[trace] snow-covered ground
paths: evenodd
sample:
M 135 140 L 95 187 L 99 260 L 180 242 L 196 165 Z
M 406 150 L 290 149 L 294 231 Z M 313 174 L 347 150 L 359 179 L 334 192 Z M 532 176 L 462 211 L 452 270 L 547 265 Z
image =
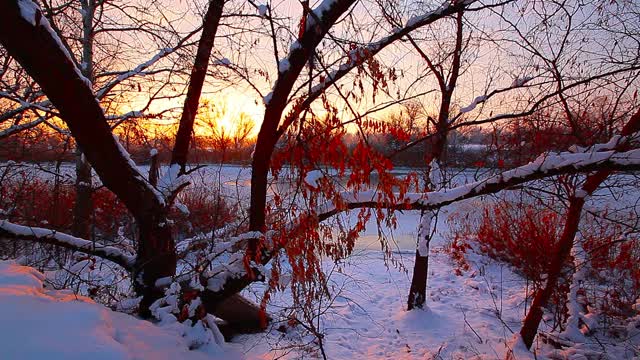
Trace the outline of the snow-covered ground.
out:
M 328 359 L 468 359 L 474 357 L 481 359 L 503 358 L 507 349 L 505 345 L 512 337 L 512 331 L 518 331 L 523 314 L 525 281 L 505 267 L 479 257 L 474 270 L 457 277 L 447 253 L 437 252 L 433 253 L 430 269 L 428 309 L 406 312 L 406 301 L 410 280 L 409 274 L 390 265 L 390 269 L 386 268 L 381 255 L 371 251 L 362 251 L 350 259 L 340 272 L 334 268 L 331 278 L 331 288 L 337 292 L 331 307 L 320 321 L 320 329 L 324 334 L 324 347 Z M 249 359 L 272 359 L 282 355 L 286 359 L 313 358 L 320 353 L 306 353 L 301 348 L 289 353 L 292 340 L 297 340 L 297 329 L 292 329 L 286 334 L 272 328 L 268 333 L 242 336 L 233 341 L 243 346 Z M 401 253 L 395 255 L 411 270 L 413 254 Z M 286 303 L 287 294 L 280 294 L 271 307 L 271 311 L 277 313 L 280 304 Z M 271 348 L 282 349 L 275 352 Z
M 429 306 L 427 310 L 407 312 L 405 301 L 409 280 L 407 272 L 392 268 L 387 269 L 381 256 L 374 251 L 360 251 L 339 271 L 335 268 L 330 280 L 336 296 L 319 329 L 325 333 L 324 348 L 329 359 L 355 359 L 372 358 L 381 359 L 468 358 L 477 354 L 481 358 L 501 358 L 505 352 L 505 341 L 511 338 L 511 329 L 517 330 L 522 316 L 523 280 L 499 264 L 478 262 L 478 268 L 464 276 L 455 276 L 448 255 L 438 252 L 434 254 L 431 269 Z M 298 348 L 293 351 L 288 347 L 300 343 L 297 329 L 290 329 L 285 334 L 275 329 L 281 324 L 276 322 L 267 333 L 240 336 L 224 349 L 214 346 L 191 352 L 180 334 L 170 328 L 158 326 L 122 313 L 114 312 L 88 299 L 63 291 L 47 290 L 42 287 L 44 275 L 33 269 L 7 261 L 0 263 L 0 316 L 2 320 L 0 342 L 3 359 L 185 359 L 230 359 L 243 353 L 247 359 L 275 358 L 284 354 L 286 359 L 313 358 L 319 354 Z M 286 293 L 278 295 L 270 307 L 275 316 L 288 297 Z M 412 255 L 399 253 L 398 259 L 410 267 Z
M 43 288 L 44 275 L 36 270 L 8 261 L 0 261 L 0 359 L 47 359 L 51 360 L 92 359 L 117 360 L 132 359 L 241 359 L 239 352 L 230 345 L 221 346 L 214 344 L 195 351 L 190 351 L 187 343 L 178 332 L 176 327 L 161 327 L 126 314 L 112 311 L 88 298 L 75 295 L 71 292 L 65 291 L 48 290 Z
M 454 264 L 441 248 L 446 244 L 448 227 L 446 220 L 449 213 L 478 209 L 475 201 L 465 201 L 443 210 L 436 226 L 436 235 L 432 243 L 427 309 L 406 312 L 406 301 L 413 261 L 419 214 L 409 212 L 398 215 L 398 227 L 393 233 L 394 262 L 385 262 L 379 250 L 378 231 L 373 222 L 369 223 L 359 242 L 355 253 L 338 267 L 329 261 L 325 264 L 334 296 L 324 315 L 316 325 L 323 335 L 323 348 L 328 359 L 503 359 L 508 349 L 513 333 L 519 331 L 525 312 L 526 281 L 508 267 L 478 255 L 471 255 L 471 269 L 458 276 Z M 239 336 L 223 349 L 216 347 L 189 352 L 187 343 L 175 329 L 155 325 L 124 314 L 114 312 L 85 298 L 68 293 L 42 289 L 43 276 L 34 270 L 7 262 L 0 262 L 0 359 L 37 359 L 47 354 L 48 358 L 69 359 L 82 358 L 119 359 L 225 359 L 240 355 L 248 359 L 292 359 L 321 357 L 314 338 L 304 334 L 300 327 L 292 328 L 285 324 L 289 314 L 284 308 L 290 304 L 290 294 L 286 292 L 273 295 L 268 310 L 276 320 L 266 333 Z M 241 197 L 248 195 L 250 171 L 246 168 L 231 166 L 212 166 L 194 173 L 193 183 L 221 183 L 225 193 Z M 590 206 L 597 204 L 623 209 L 637 206 L 639 191 L 626 192 L 622 187 L 625 199 L 603 190 Z M 258 283 L 244 293 L 259 302 L 263 287 Z M 578 358 L 578 352 L 559 353 L 554 358 Z M 537 359 L 549 358 L 549 349 L 538 349 Z M 299 347 L 309 341 L 312 346 Z M 517 358 L 533 357 L 520 354 Z M 458 183 L 466 181 L 462 175 Z

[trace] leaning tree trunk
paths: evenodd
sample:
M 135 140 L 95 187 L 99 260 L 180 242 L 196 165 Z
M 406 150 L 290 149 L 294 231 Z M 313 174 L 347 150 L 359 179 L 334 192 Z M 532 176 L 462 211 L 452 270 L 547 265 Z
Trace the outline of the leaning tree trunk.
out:
M 537 293 L 526 317 L 522 328 L 520 334 L 525 345 L 530 348 L 537 333 L 538 327 L 543 315 L 544 309 L 548 304 L 561 276 L 562 270 L 568 259 L 578 227 L 585 199 L 582 197 L 572 197 L 570 201 L 567 217 L 561 238 L 554 248 L 553 257 L 548 270 L 547 282 L 544 288 Z
M 573 243 L 577 233 L 580 220 L 586 197 L 590 196 L 613 172 L 612 170 L 601 170 L 588 176 L 580 190 L 575 193 L 579 194 L 570 198 L 570 203 L 567 212 L 567 217 L 561 238 L 556 245 L 552 255 L 553 257 L 548 270 L 547 281 L 544 288 L 537 293 L 521 328 L 520 335 L 525 345 L 530 349 L 532 345 L 543 315 L 544 309 L 549 303 L 550 298 L 557 285 L 560 278 L 563 267 L 567 263 Z M 640 111 L 638 111 L 631 118 L 621 131 L 621 136 L 628 136 L 640 131 Z M 623 150 L 628 147 L 628 143 L 624 143 L 618 146 L 618 150 Z

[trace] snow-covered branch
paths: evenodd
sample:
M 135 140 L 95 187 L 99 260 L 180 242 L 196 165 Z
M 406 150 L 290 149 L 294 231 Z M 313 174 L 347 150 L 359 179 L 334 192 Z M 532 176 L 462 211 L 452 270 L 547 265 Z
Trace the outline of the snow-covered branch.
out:
M 361 62 L 353 59 L 363 59 L 374 56 L 388 46 L 417 29 L 431 24 L 440 19 L 454 14 L 460 10 L 466 8 L 478 0 L 466 0 L 453 2 L 448 1 L 444 2 L 441 6 L 434 10 L 422 15 L 412 17 L 404 27 L 397 28 L 389 35 L 379 40 L 354 50 L 349 55 L 349 59 L 335 70 L 325 74 L 322 82 L 312 87 L 310 92 L 306 94 L 302 103 L 299 109 L 305 109 L 323 93 L 327 89 L 355 68 L 361 64 Z M 290 116 L 290 121 L 284 123 L 279 132 L 284 133 L 291 121 L 296 116 Z M 292 45 L 292 49 L 297 48 L 297 42 Z
M 426 210 L 439 208 L 455 202 L 483 195 L 497 193 L 510 187 L 549 177 L 566 174 L 582 173 L 605 169 L 616 171 L 633 171 L 640 170 L 640 148 L 621 152 L 614 150 L 610 150 L 612 144 L 617 144 L 621 140 L 617 136 L 608 143 L 596 145 L 583 152 L 576 153 L 568 152 L 540 155 L 535 161 L 480 181 L 436 192 L 424 193 L 411 193 L 393 202 L 383 201 L 378 201 L 378 193 L 371 191 L 355 193 L 346 191 L 342 195 L 342 204 L 337 205 L 332 202 L 327 203 L 316 210 L 319 221 L 325 220 L 344 211 L 361 208 L 382 208 L 402 210 Z
M 144 71 L 159 61 L 175 51 L 178 46 L 173 48 L 166 48 L 162 49 L 155 55 L 150 59 L 138 65 L 133 69 L 126 72 L 121 73 L 114 79 L 105 85 L 97 91 L 96 95 L 98 99 L 102 99 L 115 87 L 124 81 L 136 76 L 142 75 Z M 194 33 L 190 33 L 187 37 L 182 39 L 179 45 L 180 45 L 190 37 Z
M 23 99 L 18 98 L 4 91 L 0 91 L 0 97 L 5 98 L 18 103 L 22 106 L 18 109 L 12 110 L 17 114 L 30 109 L 40 110 L 46 112 L 50 112 L 53 110 L 49 107 L 51 105 L 49 101 L 45 101 L 37 103 L 30 102 Z M 8 113 L 13 113 L 11 109 Z
M 30 122 L 11 126 L 7 128 L 0 131 L 0 139 L 1 139 L 5 138 L 14 134 L 37 126 L 45 121 L 45 117 L 42 117 Z
M 102 258 L 113 262 L 128 270 L 132 269 L 135 263 L 135 256 L 129 255 L 117 248 L 111 246 L 107 246 L 87 240 L 75 237 L 71 235 L 44 228 L 24 226 L 12 223 L 3 219 L 0 223 L 0 237 L 44 243 L 58 246 L 73 250 L 82 252 Z

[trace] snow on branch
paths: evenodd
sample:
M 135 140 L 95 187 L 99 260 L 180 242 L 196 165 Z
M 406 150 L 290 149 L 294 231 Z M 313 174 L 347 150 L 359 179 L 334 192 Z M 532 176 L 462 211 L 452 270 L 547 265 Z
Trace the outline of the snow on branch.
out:
M 50 35 L 58 45 L 60 49 L 70 61 L 73 65 L 75 71 L 79 78 L 90 88 L 92 88 L 92 84 L 90 80 L 86 78 L 75 64 L 75 62 L 72 56 L 62 42 L 59 36 L 53 29 L 38 5 L 31 0 L 19 0 L 18 4 L 22 18 L 35 27 L 42 26 Z
M 45 117 L 41 117 L 33 121 L 12 126 L 9 127 L 0 131 L 0 139 L 1 139 L 5 138 L 14 134 L 37 126 L 45 121 Z
M 172 164 L 158 181 L 157 188 L 164 198 L 161 199 L 168 199 L 175 195 L 180 189 L 187 185 L 189 180 L 187 176 L 180 173 L 180 164 Z
M 29 109 L 33 109 L 40 110 L 46 112 L 53 112 L 49 105 L 51 105 L 49 101 L 44 101 L 39 103 L 35 103 L 29 102 L 19 98 L 17 98 L 10 94 L 4 91 L 0 91 L 0 97 L 8 99 L 18 103 L 22 106 L 20 108 L 7 112 L 13 115 L 16 115 Z
M 467 113 L 473 111 L 477 106 L 478 105 L 486 101 L 488 96 L 482 95 L 481 96 L 477 96 L 469 105 L 460 109 L 460 113 Z
M 120 74 L 113 80 L 102 87 L 97 93 L 97 98 L 100 99 L 104 98 L 107 94 L 110 91 L 116 86 L 122 82 L 132 77 L 142 74 L 144 70 L 145 70 L 157 62 L 161 59 L 174 52 L 175 48 L 163 48 L 159 52 L 146 62 L 140 64 L 133 69 L 129 71 Z
M 457 2 L 446 1 L 438 8 L 425 14 L 411 18 L 404 27 L 395 28 L 391 34 L 377 41 L 368 44 L 352 51 L 347 62 L 340 65 L 337 69 L 327 73 L 323 78 L 323 81 L 312 87 L 311 91 L 306 95 L 299 109 L 305 109 L 323 93 L 328 88 L 359 65 L 360 61 L 353 61 L 353 53 L 365 54 L 369 57 L 373 57 L 387 46 L 407 35 L 411 32 L 417 29 L 431 24 L 440 19 L 453 14 L 462 9 L 478 1 L 476 0 L 455 1 Z M 279 132 L 284 132 L 289 124 L 283 124 Z M 359 58 L 363 59 L 367 57 L 360 56 Z
M 330 201 L 317 208 L 314 216 L 317 221 L 323 221 L 348 210 L 362 208 L 382 208 L 396 210 L 433 210 L 460 201 L 474 197 L 496 193 L 514 186 L 541 179 L 564 174 L 581 173 L 605 169 L 615 171 L 640 171 L 640 149 L 636 148 L 626 151 L 613 150 L 625 142 L 636 140 L 636 136 L 625 137 L 615 136 L 608 143 L 595 145 L 581 152 L 545 153 L 532 162 L 483 180 L 446 190 L 426 193 L 410 193 L 392 202 L 385 202 L 381 194 L 375 191 L 345 192 L 341 193 L 341 203 L 337 205 Z M 213 301 L 218 301 L 241 290 L 257 279 L 247 274 L 238 254 L 231 262 L 217 269 L 215 274 L 211 275 L 204 295 Z M 268 263 L 273 255 L 287 244 L 280 243 L 261 255 L 260 265 L 253 262 L 249 265 L 260 274 L 264 264 Z M 288 226 L 291 230 L 306 221 L 303 216 Z M 260 233 L 249 233 L 242 237 L 262 238 Z
M 604 169 L 619 171 L 629 171 L 640 170 L 640 148 L 622 152 L 611 150 L 597 151 L 601 149 L 607 149 L 620 142 L 621 137 L 616 137 L 608 143 L 595 145 L 584 152 L 568 152 L 541 155 L 535 160 L 527 164 L 485 179 L 450 189 L 435 192 L 423 193 L 410 193 L 394 202 L 380 202 L 376 193 L 372 191 L 358 192 L 360 193 L 346 192 L 342 193 L 343 204 L 336 205 L 332 202 L 327 203 L 317 209 L 318 218 L 321 222 L 339 213 L 347 210 L 361 208 L 382 208 L 402 210 L 427 210 L 439 208 L 455 202 L 483 195 L 496 193 L 510 187 L 541 179 L 564 174 L 581 173 Z
M 107 246 L 87 240 L 75 237 L 71 235 L 44 228 L 24 226 L 12 223 L 6 220 L 0 220 L 0 237 L 3 237 L 49 244 L 54 245 L 100 257 L 113 262 L 128 270 L 132 269 L 135 263 L 135 256 L 126 254 L 121 250 L 112 246 Z

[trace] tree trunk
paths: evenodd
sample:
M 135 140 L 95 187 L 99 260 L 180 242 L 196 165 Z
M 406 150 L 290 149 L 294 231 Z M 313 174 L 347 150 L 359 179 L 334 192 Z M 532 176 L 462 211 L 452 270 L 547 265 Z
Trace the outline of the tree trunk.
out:
M 522 328 L 520 334 L 527 348 L 530 348 L 537 333 L 538 327 L 543 315 L 544 309 L 548 304 L 551 296 L 560 278 L 563 268 L 566 263 L 572 247 L 574 239 L 576 235 L 584 202 L 584 198 L 571 198 L 570 204 L 564 229 L 562 235 L 555 248 L 553 253 L 553 257 L 548 271 L 547 282 L 544 288 L 539 291 L 536 295 L 527 314 Z
M 76 178 L 75 187 L 76 197 L 73 210 L 73 214 L 72 235 L 86 239 L 91 239 L 92 193 L 92 181 L 91 174 L 92 170 L 90 165 L 78 147 L 76 145 Z M 94 5 L 93 0 L 81 1 L 83 33 L 82 42 L 82 68 L 80 69 L 84 77 L 93 83 L 93 36 Z
M 431 227 L 435 214 L 433 210 L 423 210 L 421 213 L 421 220 L 418 233 L 418 241 L 411 284 L 407 304 L 407 310 L 411 310 L 415 308 L 423 309 L 426 301 L 428 278 L 430 242 L 432 234 Z
M 553 291 L 557 285 L 561 272 L 569 257 L 578 228 L 582 211 L 586 197 L 591 195 L 614 171 L 608 169 L 599 171 L 588 176 L 580 190 L 581 196 L 575 196 L 571 198 L 563 233 L 554 250 L 551 264 L 548 271 L 547 282 L 544 288 L 537 293 L 526 317 L 522 328 L 520 334 L 525 345 L 530 349 L 537 332 L 545 308 L 548 304 Z M 628 136 L 633 134 L 640 130 L 640 111 L 637 111 L 630 119 L 621 132 L 621 136 Z M 623 150 L 629 146 L 626 142 L 618 146 L 616 150 Z
M 196 55 L 190 76 L 189 83 L 177 134 L 172 154 L 171 165 L 176 164 L 180 166 L 180 173 L 184 175 L 188 158 L 189 149 L 195 118 L 198 111 L 199 102 L 206 75 L 218 25 L 222 14 L 224 4 L 224 0 L 210 0 L 203 22 L 203 31 L 199 41 Z
M 143 296 L 140 306 L 139 312 L 142 317 L 151 317 L 149 306 L 156 300 L 164 295 L 164 289 L 155 286 L 157 280 L 162 278 L 175 276 L 177 264 L 177 259 L 174 241 L 171 234 L 171 228 L 163 221 L 166 221 L 166 215 L 164 211 L 155 211 L 151 208 L 148 215 L 142 218 L 136 218 L 139 228 L 139 232 L 137 262 L 133 276 L 134 287 L 137 293 Z
M 460 9 L 456 15 L 456 36 L 450 75 L 448 81 L 442 69 L 434 65 L 430 58 L 419 47 L 410 36 L 409 39 L 411 43 L 425 61 L 436 78 L 442 95 L 436 127 L 436 132 L 429 150 L 427 142 L 427 155 L 425 161 L 427 168 L 425 179 L 425 191 L 444 188 L 445 185 L 440 163 L 446 151 L 449 123 L 450 109 L 452 98 L 460 72 L 463 35 L 463 21 L 464 10 Z M 428 279 L 430 243 L 432 234 L 431 226 L 436 215 L 434 211 L 422 211 L 421 214 L 414 268 L 406 309 L 423 308 L 426 301 L 426 292 Z M 438 166 L 436 179 L 432 180 L 432 166 L 434 161 Z
M 413 271 L 412 280 L 409 293 L 407 305 L 407 310 L 412 310 L 416 308 L 423 309 L 426 302 L 426 290 L 428 281 L 428 277 L 429 257 L 421 255 L 419 250 L 416 250 L 415 261 Z
M 92 226 L 91 215 L 93 206 L 92 199 L 92 179 L 91 175 L 92 171 L 90 164 L 86 160 L 84 156 L 79 149 L 76 149 L 76 176 L 75 187 L 76 197 L 73 210 L 73 215 L 72 234 L 77 237 L 85 239 L 92 239 L 91 224 Z

